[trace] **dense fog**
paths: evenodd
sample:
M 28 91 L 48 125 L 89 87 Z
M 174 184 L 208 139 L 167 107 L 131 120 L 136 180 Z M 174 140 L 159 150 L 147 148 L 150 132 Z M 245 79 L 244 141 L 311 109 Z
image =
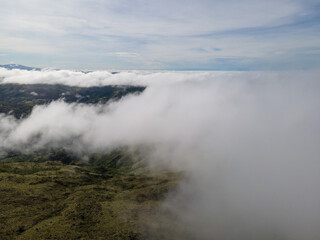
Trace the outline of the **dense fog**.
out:
M 66 104 L 63 99 L 43 106 L 36 106 L 27 118 L 17 119 L 9 115 L 0 114 L 0 149 L 3 154 L 12 150 L 26 152 L 49 147 L 61 147 L 83 155 L 123 146 L 138 148 L 144 146 L 145 157 L 152 166 L 163 166 L 185 172 L 188 180 L 182 181 L 177 191 L 169 195 L 162 207 L 173 213 L 175 220 L 191 232 L 190 238 L 207 239 L 320 239 L 320 84 L 318 72 L 123 72 L 113 74 L 104 71 L 86 73 L 63 70 L 28 71 L 0 69 L 1 84 L 10 83 L 34 83 L 63 84 L 75 86 L 128 85 L 148 86 L 140 95 L 129 95 L 118 101 L 106 104 L 88 105 L 76 103 Z

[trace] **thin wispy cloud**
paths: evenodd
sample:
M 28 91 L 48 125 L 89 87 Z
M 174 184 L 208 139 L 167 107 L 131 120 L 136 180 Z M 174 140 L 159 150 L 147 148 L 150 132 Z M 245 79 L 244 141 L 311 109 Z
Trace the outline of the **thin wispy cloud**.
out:
M 300 50 L 306 48 L 315 48 L 320 46 L 320 22 L 319 5 L 317 1 L 287 0 L 255 1 L 251 0 L 233 1 L 211 1 L 207 0 L 195 1 L 151 1 L 141 0 L 129 1 L 73 0 L 66 2 L 61 1 L 35 0 L 26 1 L 16 0 L 5 0 L 1 2 L 0 15 L 1 24 L 0 29 L 0 51 L 8 53 L 8 56 L 0 56 L 0 61 L 4 63 L 10 62 L 29 63 L 44 67 L 53 66 L 63 68 L 80 68 L 86 64 L 95 68 L 146 69 L 150 68 L 161 69 L 215 69 L 220 59 L 233 59 L 233 63 L 219 63 L 226 69 L 244 68 L 249 69 L 280 69 L 278 62 L 289 68 L 293 65 L 298 65 L 290 68 L 309 68 L 307 62 L 319 59 L 319 55 Z M 260 66 L 247 63 L 257 58 Z M 140 56 L 132 63 L 133 53 Z M 205 51 L 195 51 L 189 49 L 205 49 Z M 293 62 L 289 64 L 286 59 L 290 58 Z M 301 61 L 300 53 L 305 60 Z

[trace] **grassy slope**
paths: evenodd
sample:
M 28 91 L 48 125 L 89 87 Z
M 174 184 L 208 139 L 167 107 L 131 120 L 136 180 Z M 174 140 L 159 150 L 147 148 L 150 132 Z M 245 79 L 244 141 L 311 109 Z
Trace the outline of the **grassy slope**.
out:
M 180 173 L 162 172 L 150 172 L 145 166 L 131 162 L 131 156 L 122 151 L 114 151 L 110 153 L 92 155 L 88 163 L 79 163 L 75 157 L 62 150 L 50 149 L 28 154 L 22 154 L 14 152 L 9 153 L 4 159 L 0 159 L 0 239 L 133 239 L 186 239 L 181 230 L 166 214 L 158 210 L 169 191 L 174 189 L 181 177 Z M 6 84 L 0 86 L 0 113 L 11 113 L 18 118 L 27 116 L 35 105 L 46 104 L 63 96 L 66 102 L 97 103 L 104 103 L 112 99 L 118 99 L 129 93 L 139 93 L 145 89 L 141 87 L 121 87 L 113 86 L 90 88 L 71 87 L 60 85 L 28 85 Z
M 130 169 L 128 164 L 122 164 L 111 167 L 111 162 L 116 159 L 114 155 L 104 155 L 106 166 L 103 173 L 99 173 L 96 163 L 80 164 L 76 165 L 64 164 L 58 161 L 34 162 L 0 162 L 0 239 L 145 239 L 148 233 L 143 228 L 157 227 L 158 216 L 155 211 L 168 192 L 175 187 L 181 174 L 166 172 L 152 172 Z M 124 156 L 118 156 L 117 162 Z

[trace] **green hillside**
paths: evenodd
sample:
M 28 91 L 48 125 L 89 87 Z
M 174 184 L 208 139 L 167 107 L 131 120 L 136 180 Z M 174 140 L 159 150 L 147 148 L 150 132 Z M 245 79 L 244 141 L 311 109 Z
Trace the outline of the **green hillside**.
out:
M 24 155 L 5 158 L 0 163 L 0 239 L 147 239 L 161 239 L 156 234 L 151 237 L 149 233 L 157 230 L 159 223 L 159 214 L 157 210 L 163 199 L 167 196 L 168 192 L 174 189 L 181 177 L 181 174 L 164 171 L 150 171 L 143 163 L 132 161 L 132 153 L 121 150 L 91 156 L 89 162 L 76 161 L 74 156 L 68 157 L 73 161 L 67 164 L 55 159 L 60 155 L 62 161 L 66 159 L 67 153 L 63 151 L 45 155 L 37 154 L 33 157 Z M 161 218 L 167 218 L 164 214 Z
M 6 152 L 0 159 L 0 239 L 122 239 L 134 240 L 141 239 L 174 239 L 185 232 L 173 223 L 170 215 L 161 209 L 164 200 L 177 186 L 183 174 L 160 170 L 150 170 L 144 161 L 140 160 L 140 155 L 125 148 L 117 149 L 81 157 L 63 149 L 49 148 L 30 153 L 12 152 Z M 78 102 L 88 104 L 105 103 L 111 100 L 117 100 L 129 93 L 137 94 L 145 89 L 141 87 L 131 87 L 115 86 L 83 88 L 60 85 L 27 85 L 5 84 L 0 86 L 0 113 L 9 113 L 18 118 L 28 116 L 35 105 L 44 104 L 62 98 L 67 102 Z
M 33 84 L 0 84 L 0 113 L 10 113 L 19 118 L 23 116 L 27 116 L 35 105 L 40 105 L 47 104 L 55 100 L 62 99 L 67 103 L 75 102 L 92 104 L 99 103 L 105 103 L 111 100 L 117 100 L 128 94 L 141 93 L 144 89 L 144 87 L 125 86 L 112 86 L 90 87 L 86 88 L 78 87 L 72 87 L 64 85 Z

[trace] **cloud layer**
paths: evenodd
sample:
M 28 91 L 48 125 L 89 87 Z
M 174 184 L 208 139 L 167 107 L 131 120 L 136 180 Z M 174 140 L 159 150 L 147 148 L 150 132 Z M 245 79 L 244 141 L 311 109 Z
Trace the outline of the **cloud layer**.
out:
M 3 151 L 10 149 L 32 150 L 50 146 L 64 147 L 75 152 L 83 153 L 101 151 L 119 146 L 148 146 L 146 156 L 151 164 L 158 164 L 186 172 L 189 181 L 181 183 L 180 190 L 174 194 L 164 203 L 164 207 L 173 213 L 176 221 L 191 231 L 190 238 L 211 239 L 319 239 L 320 207 L 320 193 L 319 189 L 320 175 L 320 125 L 320 83 L 317 78 L 318 73 L 273 73 L 253 72 L 249 73 L 225 72 L 176 73 L 172 72 L 125 72 L 113 75 L 103 72 L 96 72 L 89 74 L 77 73 L 69 71 L 43 72 L 27 72 L 15 71 L 13 76 L 6 76 L 3 82 L 19 82 L 23 79 L 29 83 L 35 78 L 37 83 L 46 80 L 51 83 L 61 81 L 71 85 L 84 85 L 83 78 L 92 79 L 92 85 L 116 84 L 142 84 L 148 86 L 140 95 L 128 96 L 119 101 L 104 105 L 68 104 L 60 101 L 44 106 L 37 106 L 28 118 L 19 120 L 4 115 L 0 115 L 0 146 Z
M 269 71 L 248 71 L 244 72 L 240 71 L 167 71 L 120 71 L 115 74 L 109 71 L 95 71 L 87 72 L 68 70 L 60 70 L 44 69 L 41 71 L 29 71 L 16 69 L 10 70 L 4 68 L 0 68 L 0 84 L 14 83 L 21 84 L 61 84 L 71 86 L 90 87 L 97 86 L 120 85 L 150 86 L 151 85 L 170 85 L 181 82 L 201 82 L 206 80 L 227 81 L 235 80 L 240 78 L 254 81 L 255 80 L 262 80 L 266 81 L 270 80 L 295 77 L 296 78 L 311 78 L 319 72 L 317 71 L 310 72 L 304 71 L 293 71 L 289 72 Z

